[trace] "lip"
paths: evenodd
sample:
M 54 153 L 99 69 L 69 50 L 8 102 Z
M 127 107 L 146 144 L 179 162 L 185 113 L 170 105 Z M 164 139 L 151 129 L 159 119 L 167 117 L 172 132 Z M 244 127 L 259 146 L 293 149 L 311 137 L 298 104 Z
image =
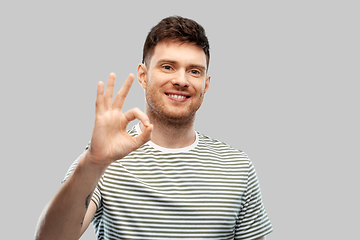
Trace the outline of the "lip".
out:
M 184 102 L 188 100 L 190 97 L 190 95 L 183 92 L 165 92 L 165 95 L 170 99 L 174 101 L 180 102 Z M 186 98 L 175 98 L 170 95 L 174 95 L 183 96 Z

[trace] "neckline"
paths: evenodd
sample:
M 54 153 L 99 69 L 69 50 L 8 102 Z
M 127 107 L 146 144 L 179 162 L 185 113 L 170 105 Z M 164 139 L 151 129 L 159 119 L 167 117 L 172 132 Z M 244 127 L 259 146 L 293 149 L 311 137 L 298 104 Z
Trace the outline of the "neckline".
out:
M 198 145 L 199 139 L 198 133 L 195 131 L 196 138 L 193 144 L 183 148 L 168 148 L 162 147 L 156 144 L 151 141 L 149 141 L 145 144 L 147 144 L 156 150 L 160 151 L 164 153 L 183 153 L 188 152 L 191 150 L 196 149 L 194 148 Z M 135 125 L 135 129 L 138 135 L 140 135 L 142 132 L 140 128 L 140 123 L 139 123 Z

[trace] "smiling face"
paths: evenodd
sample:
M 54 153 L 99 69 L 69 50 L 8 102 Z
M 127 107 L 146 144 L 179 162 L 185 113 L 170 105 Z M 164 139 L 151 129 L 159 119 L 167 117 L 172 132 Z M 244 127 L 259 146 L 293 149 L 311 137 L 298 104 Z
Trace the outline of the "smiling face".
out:
M 191 43 L 169 42 L 159 42 L 156 46 L 148 67 L 141 63 L 138 68 L 138 78 L 140 83 L 145 90 L 146 94 L 146 112 L 150 118 L 155 118 L 158 120 L 169 123 L 182 125 L 194 122 L 196 111 L 200 108 L 206 91 L 208 90 L 210 82 L 210 76 L 206 74 L 206 57 L 204 51 L 199 47 Z

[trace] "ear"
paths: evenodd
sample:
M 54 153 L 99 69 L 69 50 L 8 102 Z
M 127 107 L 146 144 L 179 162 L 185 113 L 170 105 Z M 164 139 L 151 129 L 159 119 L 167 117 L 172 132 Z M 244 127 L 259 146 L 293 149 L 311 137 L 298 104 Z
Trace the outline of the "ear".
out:
M 211 76 L 209 75 L 207 75 L 205 81 L 205 86 L 204 93 L 206 93 L 208 89 L 209 89 Z
M 137 72 L 137 77 L 140 84 L 145 90 L 147 86 L 147 68 L 145 64 L 141 63 L 138 65 Z

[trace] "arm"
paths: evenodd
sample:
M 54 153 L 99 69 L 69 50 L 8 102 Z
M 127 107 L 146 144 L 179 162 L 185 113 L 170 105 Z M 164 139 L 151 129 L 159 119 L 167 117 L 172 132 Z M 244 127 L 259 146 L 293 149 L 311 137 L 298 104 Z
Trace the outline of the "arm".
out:
M 249 160 L 249 165 L 247 181 L 247 186 L 245 191 L 242 196 L 242 205 L 240 209 L 239 216 L 236 223 L 235 230 L 235 239 L 242 239 L 247 237 L 256 240 L 260 239 L 264 239 L 267 234 L 271 233 L 273 229 L 263 204 L 261 192 L 259 183 L 255 169 L 252 163 Z
M 39 220 L 38 227 L 36 235 L 36 239 L 57 239 L 77 239 L 80 235 L 80 231 L 83 226 L 83 222 L 92 194 L 93 190 L 96 185 L 98 180 L 101 176 L 99 172 L 96 177 L 94 173 L 98 171 L 96 168 L 92 169 L 86 165 L 85 157 L 80 160 L 80 161 L 72 176 L 65 182 L 53 198 L 46 206 Z
M 134 79 L 134 75 L 130 74 L 123 86 L 117 94 L 113 103 L 112 100 L 115 81 L 115 74 L 110 74 L 106 90 L 104 95 L 104 84 L 99 82 L 97 91 L 95 124 L 89 149 L 86 153 L 80 160 L 78 165 L 74 172 L 62 186 L 45 208 L 39 220 L 36 232 L 36 239 L 78 239 L 85 230 L 89 224 L 96 211 L 96 206 L 91 200 L 94 188 L 109 165 L 114 161 L 122 158 L 145 143 L 150 139 L 152 128 L 146 115 L 138 109 L 134 109 L 122 114 L 122 108 L 127 95 Z M 136 118 L 140 120 L 146 128 L 142 134 L 136 137 L 129 136 L 126 129 L 127 124 Z
M 80 235 L 81 237 L 86 230 L 90 224 L 97 210 L 97 206 L 96 206 L 95 202 L 91 201 L 90 202 L 88 209 L 86 213 L 83 221 L 83 225 L 80 232 Z

